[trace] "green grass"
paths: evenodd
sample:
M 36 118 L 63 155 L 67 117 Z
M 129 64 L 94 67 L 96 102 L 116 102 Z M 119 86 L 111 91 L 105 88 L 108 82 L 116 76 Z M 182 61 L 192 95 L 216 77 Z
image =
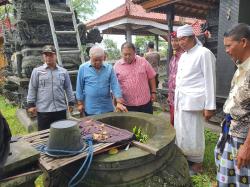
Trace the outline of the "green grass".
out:
M 0 109 L 2 113 L 7 121 L 9 125 L 12 135 L 13 136 L 23 135 L 28 133 L 27 131 L 19 121 L 16 116 L 16 111 L 18 108 L 18 107 L 11 104 L 8 104 L 3 96 L 0 96 Z M 43 187 L 42 176 L 39 176 L 35 182 L 35 186 L 38 187 Z
M 218 139 L 218 135 L 214 133 L 207 129 L 205 131 L 205 139 L 206 143 L 205 148 L 205 153 L 203 165 L 204 171 L 203 173 L 198 175 L 192 176 L 192 180 L 195 187 L 211 187 L 213 183 L 217 182 L 216 181 L 216 168 L 214 158 L 214 149 L 216 145 Z
M 26 130 L 19 121 L 16 116 L 16 111 L 18 108 L 19 107 L 6 103 L 5 98 L 2 96 L 0 96 L 0 109 L 3 115 L 6 119 L 8 123 L 11 130 L 12 136 L 23 135 L 23 134 L 27 134 L 27 132 Z

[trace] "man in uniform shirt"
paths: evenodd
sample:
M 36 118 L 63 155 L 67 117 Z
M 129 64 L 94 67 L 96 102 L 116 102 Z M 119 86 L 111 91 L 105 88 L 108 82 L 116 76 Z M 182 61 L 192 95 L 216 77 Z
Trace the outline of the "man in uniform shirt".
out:
M 201 172 L 205 148 L 204 127 L 206 121 L 212 116 L 214 111 L 216 108 L 215 85 L 215 57 L 211 51 L 201 45 L 200 41 L 195 36 L 191 25 L 185 25 L 177 28 L 177 37 L 179 40 L 179 44 L 184 51 L 179 60 L 176 78 L 175 101 L 175 115 L 174 120 L 176 132 L 176 142 L 186 156 L 191 166 L 191 171 L 195 172 Z
M 50 124 L 54 122 L 59 120 L 66 119 L 66 114 L 67 106 L 69 106 L 69 110 L 72 111 L 74 104 L 75 100 L 70 79 L 69 75 L 66 69 L 57 65 L 56 51 L 54 47 L 55 46 L 47 45 L 43 47 L 42 55 L 44 63 L 42 66 L 33 69 L 29 84 L 27 99 L 28 107 L 28 112 L 34 115 L 37 113 L 38 130 L 42 130 L 50 128 Z M 68 104 L 66 102 L 65 93 L 66 93 Z

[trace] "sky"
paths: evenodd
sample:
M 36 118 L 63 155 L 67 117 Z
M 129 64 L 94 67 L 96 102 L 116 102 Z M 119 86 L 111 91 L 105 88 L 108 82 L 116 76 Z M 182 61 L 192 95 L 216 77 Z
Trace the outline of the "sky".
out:
M 124 3 L 125 3 L 125 0 L 98 0 L 98 4 L 97 4 L 95 13 L 93 17 L 93 19 L 94 19 L 118 7 Z
M 125 0 L 98 0 L 98 4 L 97 4 L 95 13 L 94 14 L 91 18 L 91 19 L 95 19 L 107 13 L 116 8 L 125 3 Z M 117 43 L 118 49 L 119 49 L 123 42 L 124 44 L 125 40 L 125 36 L 117 35 L 104 35 L 104 39 L 107 38 L 111 39 L 115 42 Z

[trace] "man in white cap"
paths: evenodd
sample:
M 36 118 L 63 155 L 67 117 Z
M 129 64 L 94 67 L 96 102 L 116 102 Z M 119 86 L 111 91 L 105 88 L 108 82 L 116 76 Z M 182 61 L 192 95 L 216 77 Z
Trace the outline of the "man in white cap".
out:
M 208 49 L 202 46 L 199 40 L 195 36 L 191 25 L 185 25 L 177 28 L 177 37 L 179 41 L 179 44 L 184 51 L 179 61 L 176 78 L 175 101 L 175 117 L 174 117 L 176 133 L 176 142 L 186 156 L 189 162 L 191 171 L 195 173 L 202 172 L 202 165 L 205 149 L 204 126 L 205 122 L 211 118 L 216 108 L 215 87 L 215 63 L 216 59 L 212 52 Z

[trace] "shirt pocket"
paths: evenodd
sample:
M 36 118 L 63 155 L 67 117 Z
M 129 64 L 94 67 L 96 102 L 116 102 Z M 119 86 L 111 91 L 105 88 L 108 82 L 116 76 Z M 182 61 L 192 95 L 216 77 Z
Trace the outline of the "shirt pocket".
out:
M 49 87 L 50 84 L 48 75 L 46 74 L 44 75 L 40 75 L 39 78 L 39 87 L 41 88 L 45 88 Z
M 65 82 L 65 74 L 64 73 L 60 73 L 59 76 L 58 80 L 60 80 L 58 82 L 59 86 L 63 86 Z

